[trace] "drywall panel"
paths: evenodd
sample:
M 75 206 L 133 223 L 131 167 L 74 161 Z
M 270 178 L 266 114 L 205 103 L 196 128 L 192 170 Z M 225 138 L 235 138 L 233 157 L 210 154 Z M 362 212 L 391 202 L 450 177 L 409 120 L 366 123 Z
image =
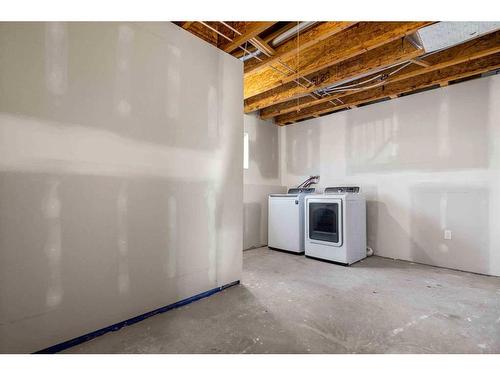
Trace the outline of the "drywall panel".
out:
M 243 132 L 242 63 L 170 23 L 0 23 L 0 352 L 32 352 L 138 315 L 196 294 L 239 279 L 241 274 L 243 212 L 242 137 Z
M 493 275 L 500 275 L 500 169 L 500 76 L 492 76 L 397 99 L 287 126 L 280 130 L 286 141 L 286 158 L 284 167 L 286 184 L 294 185 L 310 174 L 321 174 L 321 186 L 349 184 L 360 185 L 367 199 L 367 217 L 368 243 L 378 255 L 420 262 L 440 266 Z M 445 234 L 451 234 L 451 239 L 445 239 Z
M 267 245 L 268 195 L 272 193 L 281 193 L 286 191 L 286 187 L 281 184 L 280 163 L 280 148 L 281 144 L 279 136 L 278 126 L 269 121 L 264 121 L 254 114 L 244 116 L 244 131 L 248 133 L 249 143 L 249 168 L 244 170 L 244 234 L 243 248 L 248 249 Z

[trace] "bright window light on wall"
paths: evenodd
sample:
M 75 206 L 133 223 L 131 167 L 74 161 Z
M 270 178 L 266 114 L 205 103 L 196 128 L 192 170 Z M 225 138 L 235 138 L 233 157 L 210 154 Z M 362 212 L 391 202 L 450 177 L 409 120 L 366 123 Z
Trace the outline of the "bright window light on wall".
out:
M 248 133 L 246 132 L 244 132 L 244 138 L 243 143 L 244 141 L 243 148 L 243 154 L 244 152 L 243 159 L 243 167 L 244 169 L 248 169 L 249 167 L 249 140 Z

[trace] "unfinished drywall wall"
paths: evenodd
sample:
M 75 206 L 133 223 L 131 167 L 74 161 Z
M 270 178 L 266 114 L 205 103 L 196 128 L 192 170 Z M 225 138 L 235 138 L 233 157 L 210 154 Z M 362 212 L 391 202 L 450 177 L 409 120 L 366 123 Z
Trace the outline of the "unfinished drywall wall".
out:
M 241 274 L 243 213 L 242 138 L 243 130 L 242 63 L 172 24 L 165 23 L 0 23 L 0 352 L 33 352 L 239 279 Z
M 286 138 L 286 180 L 288 185 L 294 185 L 309 174 L 321 174 L 321 187 L 331 185 L 359 185 L 367 198 L 367 217 L 368 243 L 379 255 L 492 275 L 500 275 L 500 106 L 500 76 L 491 76 L 331 115 L 285 127 L 281 130 Z M 451 230 L 451 239 L 445 239 L 446 232 Z
M 267 245 L 268 195 L 272 193 L 281 193 L 286 191 L 286 187 L 281 184 L 280 165 L 280 142 L 278 128 L 273 122 L 261 120 L 256 114 L 244 115 L 244 131 L 248 133 L 249 141 L 249 166 L 244 172 L 244 249 L 258 247 Z

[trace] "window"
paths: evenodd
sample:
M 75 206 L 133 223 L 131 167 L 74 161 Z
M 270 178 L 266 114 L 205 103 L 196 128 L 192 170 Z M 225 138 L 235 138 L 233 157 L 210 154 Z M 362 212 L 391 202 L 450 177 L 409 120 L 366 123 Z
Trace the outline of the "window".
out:
M 244 152 L 243 159 L 243 167 L 244 169 L 248 169 L 249 167 L 249 140 L 248 133 L 246 132 L 244 132 L 244 137 L 243 142 L 244 140 L 243 149 L 243 154 Z

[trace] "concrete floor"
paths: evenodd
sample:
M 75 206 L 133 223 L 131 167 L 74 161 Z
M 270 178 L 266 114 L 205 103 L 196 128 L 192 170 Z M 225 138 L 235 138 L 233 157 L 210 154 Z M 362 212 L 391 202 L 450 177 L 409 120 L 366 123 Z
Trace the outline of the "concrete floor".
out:
M 500 278 L 490 277 L 376 257 L 371 257 L 350 267 L 345 267 L 261 248 L 245 252 L 242 284 L 181 308 L 167 312 L 69 349 L 64 353 L 500 353 Z

